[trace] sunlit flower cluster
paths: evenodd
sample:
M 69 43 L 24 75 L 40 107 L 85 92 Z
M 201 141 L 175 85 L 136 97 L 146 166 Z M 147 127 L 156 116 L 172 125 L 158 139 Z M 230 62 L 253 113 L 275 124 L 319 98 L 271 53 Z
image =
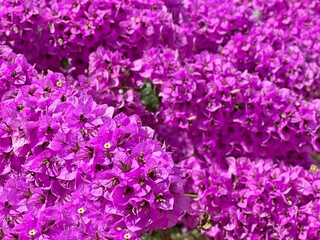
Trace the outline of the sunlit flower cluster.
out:
M 213 239 L 319 239 L 320 179 L 318 168 L 320 149 L 320 5 L 314 0 L 280 0 L 276 1 L 242 0 L 225 1 L 211 0 L 74 0 L 27 1 L 21 0 L 0 0 L 0 235 L 1 239 L 141 239 L 143 233 L 150 234 L 156 229 L 167 229 L 177 224 L 185 229 L 199 228 L 203 234 Z

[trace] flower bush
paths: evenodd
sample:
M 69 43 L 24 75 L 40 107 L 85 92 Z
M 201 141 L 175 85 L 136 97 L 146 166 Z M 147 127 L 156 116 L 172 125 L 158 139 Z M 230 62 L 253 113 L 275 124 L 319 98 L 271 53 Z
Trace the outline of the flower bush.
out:
M 200 0 L 178 1 L 162 0 L 112 0 L 74 1 L 62 0 L 42 1 L 0 0 L 0 220 L 0 239 L 143 239 L 159 228 L 165 232 L 175 225 L 183 232 L 197 228 L 202 234 L 211 239 L 319 239 L 319 200 L 320 178 L 317 159 L 320 153 L 320 103 L 319 99 L 320 59 L 319 50 L 320 8 L 316 1 L 304 0 L 263 2 L 258 0 L 234 1 Z
M 2 96 L 0 116 L 1 122 L 1 177 L 2 181 L 1 194 L 2 203 L 1 218 L 3 220 L 2 235 L 11 235 L 20 239 L 36 238 L 47 239 L 66 239 L 70 237 L 85 238 L 84 236 L 109 237 L 133 239 L 141 233 L 158 228 L 166 228 L 174 225 L 188 206 L 188 199 L 184 194 L 184 180 L 179 176 L 180 172 L 175 166 L 170 153 L 164 151 L 161 143 L 154 139 L 154 132 L 151 128 L 144 126 L 137 115 L 127 116 L 123 113 L 113 116 L 115 108 L 96 104 L 90 96 L 70 79 L 66 78 L 60 73 L 39 74 L 26 60 L 23 56 L 14 54 L 6 47 L 2 47 L 1 66 L 6 70 L 2 79 Z

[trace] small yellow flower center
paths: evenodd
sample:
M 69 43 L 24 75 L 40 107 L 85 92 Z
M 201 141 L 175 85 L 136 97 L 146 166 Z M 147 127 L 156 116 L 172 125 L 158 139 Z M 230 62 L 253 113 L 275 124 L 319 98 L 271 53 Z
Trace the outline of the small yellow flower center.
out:
M 81 214 L 83 214 L 85 211 L 85 209 L 81 207 L 81 208 L 78 209 L 78 213 Z
M 310 167 L 310 171 L 313 173 L 316 173 L 314 172 L 318 171 L 318 167 L 315 165 L 313 163 Z
M 288 200 L 287 203 L 288 206 L 291 206 L 292 205 L 292 201 Z
M 62 87 L 63 83 L 64 82 L 60 79 L 56 84 L 57 87 Z
M 109 149 L 111 147 L 111 143 L 108 142 L 104 144 L 104 148 Z
M 37 232 L 33 229 L 29 231 L 29 235 L 32 236 L 34 236 L 36 233 Z
M 131 17 L 130 19 L 131 21 L 136 23 L 137 25 L 140 21 L 140 19 L 139 18 Z
M 124 236 L 125 239 L 130 239 L 131 238 L 131 234 L 130 233 L 126 233 Z

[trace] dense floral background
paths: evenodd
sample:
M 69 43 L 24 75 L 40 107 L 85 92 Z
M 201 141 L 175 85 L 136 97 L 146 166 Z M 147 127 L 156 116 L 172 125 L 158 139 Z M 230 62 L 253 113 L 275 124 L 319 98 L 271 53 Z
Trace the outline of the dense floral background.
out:
M 32 240 L 121 239 L 191 239 L 320 239 L 320 88 L 320 2 L 316 0 L 93 0 L 0 0 L 0 239 Z

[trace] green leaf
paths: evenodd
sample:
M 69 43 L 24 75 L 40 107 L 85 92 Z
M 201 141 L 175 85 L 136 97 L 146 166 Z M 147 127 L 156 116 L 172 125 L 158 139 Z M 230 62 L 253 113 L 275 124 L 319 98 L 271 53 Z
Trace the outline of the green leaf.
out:
M 147 80 L 143 83 L 145 84 L 140 88 L 140 98 L 142 103 L 148 110 L 152 112 L 156 112 L 158 110 L 160 102 L 158 95 L 158 93 L 152 82 L 151 82 Z
M 313 154 L 312 157 L 319 165 L 320 163 L 320 154 Z
M 64 69 L 68 69 L 70 65 L 69 62 L 70 61 L 66 58 L 65 58 L 61 60 L 61 67 Z
M 184 195 L 191 198 L 197 198 L 200 197 L 196 194 L 185 193 Z
M 257 11 L 253 11 L 252 18 L 261 18 L 262 14 L 261 12 Z

